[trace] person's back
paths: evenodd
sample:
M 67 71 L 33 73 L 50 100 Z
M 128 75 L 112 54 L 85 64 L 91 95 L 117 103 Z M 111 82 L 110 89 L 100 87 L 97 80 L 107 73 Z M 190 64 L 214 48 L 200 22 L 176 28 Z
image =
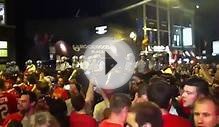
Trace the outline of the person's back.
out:
M 89 127 L 87 126 L 92 127 L 97 127 L 97 123 L 96 123 L 95 119 L 90 116 L 85 114 L 81 114 L 76 112 L 72 112 L 70 116 L 70 119 L 71 127 Z
M 122 125 L 115 123 L 112 122 L 107 120 L 102 121 L 99 125 L 99 127 L 124 127 Z
M 118 93 L 119 94 L 114 94 L 110 99 L 110 111 L 111 111 L 109 116 L 110 117 L 100 123 L 99 126 L 100 127 L 123 127 L 125 124 L 128 114 L 128 109 L 131 104 L 131 100 L 130 99 L 127 95 Z
M 181 117 L 175 115 L 169 114 L 166 114 L 162 115 L 164 123 L 163 121 L 163 127 L 191 127 L 192 125 L 190 121 Z
M 85 102 L 86 104 L 84 97 L 80 94 L 76 95 L 73 95 L 71 99 L 72 105 L 75 110 L 75 111 L 72 112 L 70 116 L 70 127 L 97 127 L 97 123 L 95 119 L 88 115 L 85 111 Z

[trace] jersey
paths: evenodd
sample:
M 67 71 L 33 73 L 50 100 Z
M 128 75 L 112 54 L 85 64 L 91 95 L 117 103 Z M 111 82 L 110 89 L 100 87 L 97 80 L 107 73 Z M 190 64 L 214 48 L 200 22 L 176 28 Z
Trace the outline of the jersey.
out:
M 5 118 L 8 114 L 15 113 L 17 110 L 17 100 L 15 96 L 9 93 L 2 93 L 0 96 L 0 125 L 1 125 Z

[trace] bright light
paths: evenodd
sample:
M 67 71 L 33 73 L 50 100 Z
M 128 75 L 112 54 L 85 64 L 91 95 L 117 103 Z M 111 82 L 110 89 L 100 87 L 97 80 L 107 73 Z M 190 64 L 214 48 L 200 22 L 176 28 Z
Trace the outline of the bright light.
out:
M 201 56 L 196 56 L 196 58 L 200 60 L 201 58 Z
M 219 53 L 219 49 L 218 51 L 219 47 L 219 41 L 213 41 L 212 45 L 213 49 L 213 53 L 218 55 Z
M 63 52 L 67 52 L 67 51 L 66 47 L 64 43 L 60 43 L 60 48 Z
M 185 51 L 186 56 L 191 57 L 190 53 L 187 51 Z
M 130 38 L 134 39 L 136 36 L 137 35 L 133 32 L 131 32 L 129 36 L 130 36 Z
M 204 59 L 207 59 L 207 57 L 205 56 L 201 57 Z
M 7 48 L 7 41 L 0 41 L 0 48 Z
M 191 46 L 192 44 L 192 28 L 183 28 L 183 45 L 186 46 Z
M 192 51 L 190 51 L 190 53 L 194 58 L 196 56 L 194 52 Z
M 198 5 L 196 5 L 196 8 L 199 9 L 201 7 Z
M 216 56 L 218 54 L 212 53 L 212 56 Z
M 193 60 L 191 60 L 190 63 L 193 64 L 196 62 Z
M 131 32 L 129 36 L 129 37 L 135 41 L 136 41 L 137 37 L 136 33 L 135 32 Z
M 107 26 L 98 26 L 100 27 L 96 27 L 95 30 L 97 30 L 96 33 L 99 34 L 105 34 L 107 31 Z

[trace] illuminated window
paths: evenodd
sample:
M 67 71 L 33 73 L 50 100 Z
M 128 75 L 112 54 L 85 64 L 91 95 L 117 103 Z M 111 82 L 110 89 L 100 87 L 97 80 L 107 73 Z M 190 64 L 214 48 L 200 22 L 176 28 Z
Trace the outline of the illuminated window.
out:
M 5 7 L 4 3 L 0 3 L 0 24 L 5 24 Z
M 213 46 L 213 54 L 218 55 L 219 55 L 219 49 L 218 51 L 219 47 L 219 41 L 213 41 L 212 48 Z
M 192 44 L 192 29 L 190 28 L 183 28 L 183 45 L 186 46 L 191 46 Z
M 0 41 L 0 57 L 8 57 L 8 46 L 7 41 Z

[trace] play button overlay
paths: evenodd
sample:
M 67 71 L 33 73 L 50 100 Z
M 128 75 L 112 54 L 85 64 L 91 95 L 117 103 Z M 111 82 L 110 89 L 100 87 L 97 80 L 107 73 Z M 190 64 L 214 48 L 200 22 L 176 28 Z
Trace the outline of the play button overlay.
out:
M 85 57 L 84 62 L 87 66 L 84 71 L 85 71 L 86 76 L 91 80 L 95 80 L 95 85 L 98 87 L 105 89 L 115 89 L 120 87 L 126 84 L 134 73 L 135 63 L 135 58 L 132 50 L 127 43 L 122 40 L 116 39 L 112 37 L 104 37 L 99 39 L 98 39 L 89 45 L 88 45 L 84 55 Z
M 109 74 L 108 73 L 117 63 L 106 51 L 105 53 L 105 75 Z

